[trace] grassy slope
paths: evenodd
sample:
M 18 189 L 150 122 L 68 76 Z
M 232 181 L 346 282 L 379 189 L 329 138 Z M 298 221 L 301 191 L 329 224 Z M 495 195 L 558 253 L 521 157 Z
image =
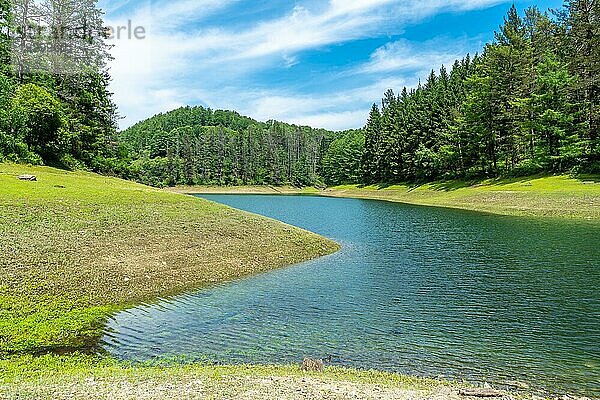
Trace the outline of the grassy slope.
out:
M 79 348 L 98 339 L 108 314 L 126 306 L 291 264 L 333 252 L 338 248 L 337 244 L 313 234 L 275 221 L 202 200 L 162 191 L 125 181 L 81 172 L 73 173 L 42 167 L 27 167 L 0 163 L 0 314 L 0 353 L 35 352 L 52 349 Z M 37 174 L 38 182 L 25 182 L 15 179 L 21 173 Z
M 507 215 L 557 217 L 600 221 L 600 180 L 596 177 L 575 179 L 564 176 L 551 176 L 549 177 L 535 177 L 507 180 L 489 180 L 476 183 L 469 183 L 457 181 L 436 183 L 414 186 L 405 185 L 360 187 L 355 185 L 337 186 L 321 191 L 310 188 L 304 189 L 264 187 L 228 188 L 202 187 L 182 187 L 173 189 L 174 191 L 190 193 L 215 193 L 316 194 L 326 196 L 377 199 L 423 205 L 458 208 Z

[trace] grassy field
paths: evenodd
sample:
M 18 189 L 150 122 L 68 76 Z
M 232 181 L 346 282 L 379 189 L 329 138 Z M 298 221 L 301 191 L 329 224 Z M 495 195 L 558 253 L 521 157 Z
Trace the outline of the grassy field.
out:
M 74 173 L 43 167 L 27 167 L 0 163 L 0 328 L 0 355 L 80 349 L 94 344 L 101 333 L 107 316 L 113 312 L 131 305 L 288 265 L 334 252 L 339 245 L 314 234 L 268 219 L 188 196 L 174 194 L 125 181 L 81 172 Z M 38 182 L 20 181 L 15 177 L 24 173 L 37 175 Z
M 326 196 L 376 199 L 422 205 L 457 208 L 506 215 L 565 218 L 600 221 L 600 178 L 592 176 L 577 179 L 566 176 L 544 176 L 514 179 L 488 180 L 477 182 L 466 182 L 456 181 L 432 183 L 421 185 L 364 186 L 350 185 L 333 187 L 322 190 L 311 188 L 298 189 L 290 187 L 233 187 L 229 188 L 209 187 L 180 187 L 169 190 L 184 193 L 232 193 L 255 194 L 310 194 Z

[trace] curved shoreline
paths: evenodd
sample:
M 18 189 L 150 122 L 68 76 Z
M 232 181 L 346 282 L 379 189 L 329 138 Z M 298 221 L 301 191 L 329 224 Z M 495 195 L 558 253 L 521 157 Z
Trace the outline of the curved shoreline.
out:
M 164 189 L 166 191 L 187 194 L 259 194 L 282 195 L 315 195 L 320 196 L 380 200 L 416 205 L 461 209 L 510 216 L 548 218 L 579 221 L 600 222 L 600 181 L 596 178 L 587 180 L 571 178 L 567 176 L 551 176 L 547 177 L 534 177 L 506 180 L 488 180 L 476 183 L 455 181 L 433 183 L 421 185 L 365 186 L 351 185 L 337 186 L 325 189 L 264 186 L 245 186 L 229 187 L 207 186 L 183 186 Z
M 34 354 L 65 349 L 84 349 L 101 337 L 106 319 L 114 312 L 136 304 L 291 265 L 332 253 L 340 249 L 337 243 L 310 232 L 267 218 L 189 196 L 178 195 L 123 180 L 82 172 L 70 172 L 44 167 L 0 164 L 0 254 L 0 330 L 0 357 L 12 354 Z M 19 181 L 16 176 L 25 173 L 38 176 L 36 182 Z
M 99 325 L 110 313 L 131 303 L 171 294 L 208 284 L 288 265 L 335 251 L 338 245 L 321 237 L 270 220 L 192 199 L 124 181 L 81 172 L 74 173 L 47 168 L 0 164 L 0 206 L 5 212 L 0 220 L 7 241 L 0 244 L 18 243 L 2 261 L 10 275 L 5 275 L 0 283 L 0 299 L 11 306 L 14 313 L 1 323 L 4 345 L 15 346 L 25 355 L 0 357 L 0 398 L 136 398 L 155 394 L 163 398 L 192 397 L 203 393 L 221 398 L 230 398 L 227 393 L 250 394 L 256 398 L 272 398 L 272 393 L 298 398 L 330 394 L 332 398 L 347 398 L 359 393 L 372 398 L 426 399 L 461 398 L 455 384 L 375 371 L 328 368 L 322 373 L 304 373 L 296 366 L 209 366 L 196 364 L 190 366 L 132 367 L 109 358 L 79 354 L 35 357 L 25 353 L 79 343 L 81 339 L 97 336 Z M 250 253 L 251 269 L 239 272 L 240 255 L 259 240 L 254 230 L 274 232 L 281 239 L 270 244 L 274 250 L 258 261 Z M 189 262 L 201 260 L 194 246 L 204 243 L 221 260 L 224 253 L 233 257 L 227 265 L 238 272 L 231 274 L 215 266 L 217 258 L 205 265 L 209 269 L 189 269 L 181 258 L 189 257 Z M 22 171 L 38 175 L 38 183 L 19 182 L 13 177 Z M 279 189 L 269 189 L 269 194 L 316 194 L 305 191 L 286 193 Z M 206 236 L 197 235 L 200 242 L 188 242 L 190 232 L 204 232 Z M 47 281 L 40 284 L 37 273 L 44 272 Z M 90 292 L 81 289 L 82 283 L 97 289 Z M 180 235 L 172 230 L 174 220 L 181 229 Z M 282 243 L 292 243 L 285 252 L 281 252 Z M 136 264 L 150 268 L 135 270 Z M 181 274 L 194 279 L 182 281 Z M 52 302 L 58 295 L 60 302 Z

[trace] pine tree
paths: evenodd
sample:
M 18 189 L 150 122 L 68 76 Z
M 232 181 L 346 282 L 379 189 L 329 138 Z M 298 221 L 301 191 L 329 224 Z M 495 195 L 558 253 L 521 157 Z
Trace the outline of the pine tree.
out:
M 580 108 L 581 112 L 580 119 L 583 125 L 583 136 L 585 140 L 585 154 L 590 165 L 600 162 L 599 136 L 600 122 L 600 2 L 596 0 L 567 0 L 565 4 L 563 10 L 558 13 L 560 22 L 564 25 L 562 42 L 567 50 L 567 55 L 571 71 L 579 78 L 574 88 L 581 100 Z
M 497 116 L 498 101 L 493 92 L 493 79 L 488 72 L 489 65 L 483 61 L 479 66 L 476 73 L 467 80 L 468 93 L 463 108 L 463 125 L 459 129 L 463 134 L 466 142 L 462 150 L 468 160 L 467 168 L 477 167 L 482 174 L 489 176 L 497 173 L 498 156 L 497 149 Z
M 581 141 L 574 126 L 572 113 L 573 105 L 570 101 L 569 89 L 575 80 L 570 73 L 566 64 L 559 61 L 556 55 L 548 51 L 544 59 L 537 67 L 538 71 L 536 86 L 536 92 L 533 96 L 533 106 L 535 113 L 535 129 L 540 132 L 540 137 L 545 143 L 541 156 L 546 159 L 546 165 L 549 170 L 560 172 L 575 165 L 582 152 Z
M 515 104 L 515 100 L 527 97 L 531 88 L 530 79 L 530 47 L 526 38 L 526 33 L 523 21 L 519 16 L 514 4 L 509 11 L 503 25 L 496 34 L 496 44 L 490 46 L 484 57 L 489 66 L 489 70 L 494 84 L 491 88 L 493 98 L 497 101 L 495 113 L 497 117 L 495 123 L 498 133 L 497 141 L 500 161 L 503 161 L 503 167 L 505 171 L 514 169 L 521 158 L 527 145 L 527 136 L 529 132 L 522 130 L 523 122 L 530 117 L 521 113 L 521 109 Z
M 380 179 L 379 166 L 379 148 L 381 132 L 381 114 L 377 105 L 373 103 L 365 129 L 365 142 L 362 160 L 362 175 L 364 182 L 371 183 L 376 182 Z

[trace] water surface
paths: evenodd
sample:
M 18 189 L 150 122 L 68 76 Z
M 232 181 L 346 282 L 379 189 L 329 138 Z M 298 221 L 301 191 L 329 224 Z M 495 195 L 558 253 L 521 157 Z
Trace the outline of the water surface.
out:
M 339 253 L 310 262 L 128 310 L 115 316 L 104 339 L 105 349 L 120 359 L 143 361 L 160 357 L 183 356 L 186 360 L 225 363 L 296 363 L 305 356 L 320 357 L 332 356 L 334 364 L 363 368 L 373 368 L 423 376 L 505 384 L 517 381 L 555 393 L 570 392 L 600 396 L 600 227 L 582 223 L 547 221 L 498 216 L 456 210 L 420 207 L 377 201 L 296 196 L 208 195 L 202 197 L 280 220 L 332 238 L 344 246 Z

